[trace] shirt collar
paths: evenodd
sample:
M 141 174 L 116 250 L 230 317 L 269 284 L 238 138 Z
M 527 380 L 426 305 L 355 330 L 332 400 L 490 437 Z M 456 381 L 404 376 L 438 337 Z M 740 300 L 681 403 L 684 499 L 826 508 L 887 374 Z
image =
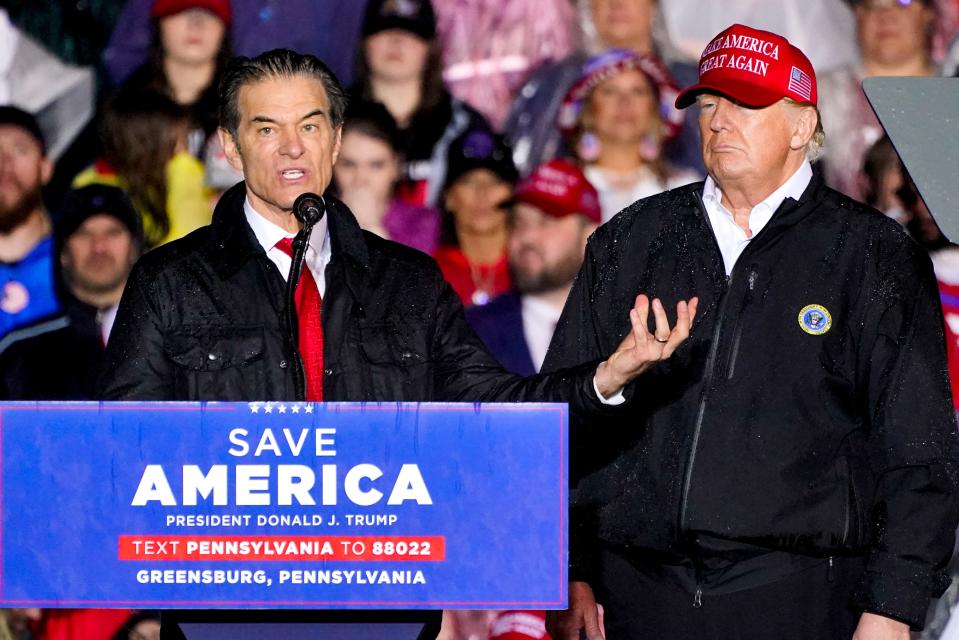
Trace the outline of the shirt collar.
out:
M 808 186 L 813 176 L 812 167 L 808 161 L 804 161 L 795 173 L 778 188 L 753 208 L 754 211 L 762 207 L 767 209 L 770 213 L 775 212 L 786 198 L 791 198 L 798 201 Z M 721 205 L 722 193 L 712 176 L 707 176 L 703 190 L 703 198 L 704 202 Z
M 244 202 L 244 212 L 246 219 L 258 242 L 263 248 L 265 252 L 269 252 L 281 240 L 294 235 L 270 221 L 254 209 L 248 195 Z M 325 214 L 314 226 L 308 249 L 321 253 L 327 234 L 327 222 Z
M 559 321 L 562 313 L 562 308 L 557 308 L 552 304 L 544 299 L 534 294 L 526 294 L 522 296 L 522 305 L 524 309 L 545 320 L 549 320 L 555 324 Z

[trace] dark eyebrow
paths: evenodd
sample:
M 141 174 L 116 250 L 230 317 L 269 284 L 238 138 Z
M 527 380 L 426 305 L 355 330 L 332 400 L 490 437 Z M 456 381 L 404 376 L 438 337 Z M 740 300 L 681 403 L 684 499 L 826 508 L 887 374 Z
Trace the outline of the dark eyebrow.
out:
M 276 120 L 268 116 L 262 115 L 258 115 L 251 118 L 251 122 L 260 123 L 266 123 L 277 124 Z M 316 109 L 303 116 L 300 120 L 300 122 L 318 116 L 325 117 L 326 113 L 323 109 Z
M 315 109 L 307 114 L 301 118 L 301 122 L 316 116 L 324 117 L 326 114 L 323 109 Z

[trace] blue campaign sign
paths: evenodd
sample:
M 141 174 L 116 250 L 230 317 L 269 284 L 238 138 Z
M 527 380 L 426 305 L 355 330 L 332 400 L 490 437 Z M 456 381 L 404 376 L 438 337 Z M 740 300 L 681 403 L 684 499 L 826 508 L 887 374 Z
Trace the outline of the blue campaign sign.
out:
M 0 607 L 328 608 L 564 608 L 566 604 L 567 494 L 567 406 L 540 404 L 79 403 L 1 403 L 0 412 Z

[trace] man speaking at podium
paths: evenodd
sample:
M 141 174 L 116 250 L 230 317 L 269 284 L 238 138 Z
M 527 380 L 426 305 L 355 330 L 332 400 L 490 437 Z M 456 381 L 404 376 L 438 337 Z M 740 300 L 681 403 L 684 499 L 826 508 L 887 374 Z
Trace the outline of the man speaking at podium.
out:
M 634 318 L 642 342 L 631 341 L 602 364 L 599 359 L 555 376 L 524 379 L 506 375 L 465 322 L 462 308 L 430 257 L 361 230 L 347 207 L 330 196 L 325 199 L 325 212 L 312 229 L 296 291 L 297 322 L 293 332 L 284 323 L 286 280 L 291 265 L 292 241 L 302 226 L 292 209 L 301 193 L 325 193 L 339 149 L 346 98 L 333 76 L 318 58 L 275 49 L 253 59 L 237 58 L 229 65 L 220 89 L 220 136 L 228 159 L 246 179 L 224 194 L 209 226 L 149 253 L 134 267 L 118 313 L 101 388 L 103 400 L 195 400 L 244 401 L 268 400 L 349 401 L 567 401 L 580 411 L 609 411 L 596 392 L 611 395 L 655 359 L 668 356 L 686 336 L 696 306 L 678 303 L 678 321 L 671 331 L 661 305 L 653 305 L 656 340 L 638 322 L 639 312 L 650 312 L 645 297 Z
M 465 322 L 462 306 L 430 257 L 361 230 L 348 208 L 331 197 L 314 202 L 312 216 L 326 212 L 314 223 L 305 252 L 304 266 L 292 295 L 286 284 L 296 237 L 303 225 L 293 211 L 302 193 L 324 194 L 339 150 L 345 98 L 334 77 L 317 58 L 276 49 L 252 59 L 233 59 L 220 86 L 220 136 L 229 162 L 244 173 L 245 181 L 225 193 L 216 209 L 211 225 L 149 253 L 135 266 L 122 299 L 109 347 L 101 392 L 103 400 L 270 401 L 568 401 L 576 412 L 617 411 L 603 402 L 653 362 L 668 357 L 688 335 L 696 301 L 677 303 L 675 327 L 670 328 L 663 306 L 640 296 L 630 317 L 634 330 L 606 361 L 596 360 L 554 375 L 520 379 L 503 371 Z M 295 298 L 296 317 L 287 316 L 287 298 Z

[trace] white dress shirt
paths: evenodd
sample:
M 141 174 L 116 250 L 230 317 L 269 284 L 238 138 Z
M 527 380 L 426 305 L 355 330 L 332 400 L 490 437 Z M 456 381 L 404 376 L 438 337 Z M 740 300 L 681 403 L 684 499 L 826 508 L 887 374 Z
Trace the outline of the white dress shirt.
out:
M 100 331 L 101 340 L 103 345 L 107 345 L 118 310 L 119 302 L 106 308 L 98 310 L 96 314 L 96 321 Z
M 811 165 L 807 162 L 803 162 L 799 169 L 782 185 L 761 202 L 753 207 L 749 215 L 749 228 L 752 233 L 749 237 L 735 221 L 732 214 L 722 205 L 722 193 L 711 176 L 706 179 L 703 192 L 703 201 L 713 233 L 722 254 L 726 275 L 731 274 L 736 261 L 749 243 L 771 219 L 774 213 L 786 198 L 799 199 L 808 185 L 813 175 Z
M 284 279 L 288 278 L 292 260 L 290 256 L 275 245 L 284 238 L 291 238 L 295 236 L 284 229 L 271 222 L 255 210 L 247 196 L 244 205 L 246 219 L 258 241 L 270 259 L 275 263 Z M 311 234 L 304 261 L 313 276 L 321 297 L 325 296 L 325 268 L 331 257 L 327 220 L 325 214 L 314 226 Z
M 535 371 L 540 372 L 557 324 L 562 312 L 562 308 L 557 308 L 552 304 L 541 298 L 534 295 L 523 295 L 521 299 L 521 312 L 524 335 Z

